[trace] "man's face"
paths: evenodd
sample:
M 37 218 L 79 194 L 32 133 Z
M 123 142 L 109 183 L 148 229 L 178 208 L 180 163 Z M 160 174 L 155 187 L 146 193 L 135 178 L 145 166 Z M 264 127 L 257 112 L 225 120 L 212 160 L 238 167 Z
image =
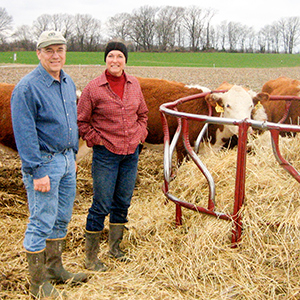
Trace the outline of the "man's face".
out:
M 37 50 L 37 55 L 42 65 L 48 73 L 54 77 L 55 79 L 59 79 L 61 69 L 62 69 L 65 63 L 66 59 L 66 46 L 61 44 L 57 45 L 51 45 Z

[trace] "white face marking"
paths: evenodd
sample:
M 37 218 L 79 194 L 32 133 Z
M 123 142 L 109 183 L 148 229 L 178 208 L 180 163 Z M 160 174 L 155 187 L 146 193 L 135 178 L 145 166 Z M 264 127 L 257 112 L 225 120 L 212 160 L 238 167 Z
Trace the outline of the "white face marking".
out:
M 251 113 L 254 107 L 252 96 L 243 88 L 239 86 L 234 85 L 229 91 L 219 95 L 219 97 L 222 101 L 224 111 L 221 116 L 225 118 L 237 119 L 238 120 L 251 119 Z M 222 138 L 229 138 L 234 135 L 238 135 L 238 126 L 232 125 L 225 125 L 222 132 L 218 130 L 216 140 L 216 146 L 222 146 Z

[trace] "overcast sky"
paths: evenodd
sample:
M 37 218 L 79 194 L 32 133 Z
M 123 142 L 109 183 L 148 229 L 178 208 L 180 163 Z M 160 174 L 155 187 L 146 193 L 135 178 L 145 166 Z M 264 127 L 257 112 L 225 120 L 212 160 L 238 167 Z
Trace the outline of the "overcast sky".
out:
M 216 10 L 216 14 L 212 20 L 214 24 L 218 24 L 223 20 L 239 22 L 245 25 L 252 26 L 256 29 L 261 29 L 264 25 L 268 25 L 284 17 L 289 17 L 300 16 L 300 0 L 285 0 L 282 2 L 271 0 L 231 0 L 227 1 L 223 0 L 211 0 L 207 1 L 191 0 L 137 0 L 64 0 L 51 0 L 47 1 L 39 0 L 1 0 L 0 7 L 5 8 L 8 14 L 13 16 L 14 26 L 27 25 L 31 26 L 33 21 L 43 14 L 67 13 L 73 15 L 78 14 L 90 14 L 95 18 L 101 20 L 102 24 L 110 17 L 122 12 L 132 13 L 133 10 L 145 5 L 154 6 L 180 6 L 187 7 L 195 5 L 201 8 L 212 8 Z

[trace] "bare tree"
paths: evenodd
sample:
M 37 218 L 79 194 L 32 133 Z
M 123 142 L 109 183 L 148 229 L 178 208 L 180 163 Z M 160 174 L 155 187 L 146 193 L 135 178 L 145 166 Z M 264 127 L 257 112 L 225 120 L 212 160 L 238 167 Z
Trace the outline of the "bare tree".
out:
M 73 35 L 74 35 L 74 16 L 66 14 L 56 14 L 52 15 L 44 14 L 39 17 L 33 23 L 33 28 L 35 33 L 36 39 L 43 31 L 48 30 L 53 30 L 60 31 L 67 40 L 71 40 Z
M 158 46 L 161 51 L 166 51 L 168 47 L 173 48 L 175 44 L 175 39 L 176 29 L 181 20 L 183 13 L 184 9 L 181 7 L 164 6 L 159 10 L 157 15 L 155 28 L 156 30 L 156 37 L 158 41 Z
M 69 40 L 72 36 L 74 33 L 74 16 L 67 14 L 55 14 L 53 15 L 52 16 L 52 29 L 55 30 L 60 31 L 67 40 Z
M 38 38 L 43 31 L 50 30 L 52 29 L 52 16 L 48 14 L 44 14 L 40 16 L 33 22 L 33 30 L 37 40 L 37 38 Z
M 12 16 L 8 15 L 8 14 L 5 8 L 0 8 L 0 38 L 2 42 L 4 42 L 7 36 L 7 32 L 12 29 L 12 26 L 13 20 Z
M 129 27 L 131 16 L 129 13 L 121 13 L 109 18 L 106 24 L 108 35 L 110 39 L 119 38 L 122 40 L 126 40 L 129 36 Z
M 241 51 L 242 52 L 247 52 L 247 50 L 249 46 L 249 40 L 252 34 L 253 36 L 254 32 L 253 28 L 246 25 L 244 25 L 240 24 L 239 29 L 239 40 L 238 38 L 239 49 L 237 49 Z
M 150 51 L 153 50 L 155 20 L 155 16 L 158 8 L 147 6 L 143 6 L 138 9 L 133 11 L 133 14 L 130 20 L 130 38 L 135 42 L 137 46 L 146 51 Z
M 267 53 L 273 52 L 279 52 L 279 50 L 277 51 L 277 47 L 275 46 L 274 39 L 274 35 L 273 37 L 274 31 L 274 27 L 270 25 L 265 25 L 258 33 L 258 44 L 260 48 L 260 52 L 264 53 L 265 52 L 269 52 Z
M 211 30 L 214 31 L 211 27 L 210 22 L 211 24 L 211 19 L 213 18 L 216 13 L 216 10 L 212 9 L 210 9 L 207 18 L 206 35 L 206 42 L 205 49 L 209 49 L 214 47 L 212 45 L 211 42 L 212 35 L 211 34 Z
M 75 23 L 76 25 L 74 38 L 73 42 L 73 46 L 76 48 L 77 45 L 79 51 L 93 51 L 97 50 L 97 46 L 99 45 L 101 38 L 101 22 L 98 20 L 94 19 L 91 15 L 87 14 L 81 15 L 83 14 L 77 14 L 75 17 Z
M 220 45 L 221 49 L 220 50 L 222 51 L 226 51 L 226 49 L 228 41 L 228 25 L 227 21 L 222 21 L 220 25 L 217 26 L 218 38 Z
M 198 51 L 200 46 L 201 38 L 202 37 L 203 39 L 204 28 L 205 30 L 207 22 L 210 18 L 210 16 L 212 12 L 211 10 L 203 9 L 195 6 L 191 6 L 191 7 L 185 9 L 182 19 L 183 19 L 183 25 L 186 29 L 190 40 L 190 46 L 192 51 Z
M 241 23 L 235 22 L 229 22 L 228 25 L 228 33 L 229 51 L 231 52 L 239 50 L 238 47 L 239 42 L 241 42 L 241 37 L 243 33 L 243 27 Z
M 247 27 L 247 31 L 246 35 L 247 41 L 246 49 L 244 49 L 248 52 L 254 52 L 255 46 L 256 48 L 257 36 L 256 32 L 253 27 Z
M 283 44 L 284 52 L 292 54 L 295 46 L 298 45 L 299 41 L 300 33 L 300 18 L 298 17 L 290 17 L 288 18 L 283 18 L 279 21 L 278 22 L 278 26 L 283 42 Z
M 273 47 L 273 51 L 275 51 L 277 53 L 281 52 L 280 51 L 280 46 L 282 42 L 282 38 L 280 32 L 279 24 L 276 22 L 271 25 L 271 30 L 270 35 Z
M 34 41 L 34 39 L 32 39 L 32 28 L 28 25 L 21 25 L 23 26 L 19 26 L 12 36 L 14 39 L 16 46 L 20 49 L 22 49 L 28 51 L 33 51 L 36 49 L 36 45 Z

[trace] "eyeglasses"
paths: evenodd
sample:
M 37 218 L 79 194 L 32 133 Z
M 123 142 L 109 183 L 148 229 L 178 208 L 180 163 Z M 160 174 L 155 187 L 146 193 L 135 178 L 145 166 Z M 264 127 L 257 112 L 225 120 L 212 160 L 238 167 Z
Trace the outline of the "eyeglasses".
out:
M 56 50 L 56 51 L 50 48 L 46 49 L 42 49 L 41 51 L 45 53 L 45 54 L 49 56 L 53 56 L 56 53 L 60 56 L 64 55 L 66 51 L 64 48 L 60 48 Z

